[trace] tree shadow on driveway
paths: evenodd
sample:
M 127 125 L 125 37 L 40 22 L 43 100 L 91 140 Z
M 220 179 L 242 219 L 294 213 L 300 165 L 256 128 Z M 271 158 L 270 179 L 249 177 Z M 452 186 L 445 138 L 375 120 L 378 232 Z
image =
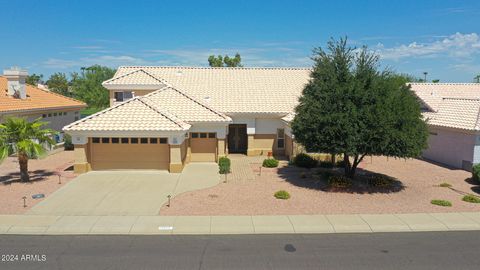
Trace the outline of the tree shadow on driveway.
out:
M 277 173 L 280 178 L 298 187 L 317 190 L 327 192 L 332 192 L 358 194 L 374 194 L 378 193 L 382 194 L 386 194 L 399 192 L 405 189 L 405 187 L 402 182 L 395 178 L 390 176 L 362 169 L 357 169 L 357 175 L 353 181 L 351 187 L 343 188 L 334 188 L 329 185 L 328 180 L 328 174 L 341 175 L 343 170 L 338 168 L 332 169 L 317 168 L 311 169 L 304 169 L 292 165 L 278 168 Z M 390 182 L 387 186 L 372 186 L 371 182 L 372 176 L 374 176 L 386 179 Z

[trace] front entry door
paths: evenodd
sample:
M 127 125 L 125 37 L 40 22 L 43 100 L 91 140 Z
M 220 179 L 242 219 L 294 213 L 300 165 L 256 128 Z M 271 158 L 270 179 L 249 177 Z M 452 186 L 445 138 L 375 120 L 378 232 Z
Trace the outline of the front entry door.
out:
M 247 130 L 247 126 L 244 124 L 234 124 L 229 126 L 228 143 L 228 147 L 229 153 L 246 153 L 247 149 L 248 141 Z

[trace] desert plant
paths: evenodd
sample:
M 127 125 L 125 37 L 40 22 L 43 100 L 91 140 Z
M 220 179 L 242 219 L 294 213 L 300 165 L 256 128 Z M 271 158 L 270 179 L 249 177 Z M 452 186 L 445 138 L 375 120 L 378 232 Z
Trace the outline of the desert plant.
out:
M 448 188 L 452 187 L 452 185 L 446 182 L 444 182 L 439 185 L 441 187 Z
M 71 136 L 69 134 L 65 134 L 64 137 L 64 150 L 66 151 L 70 151 L 74 150 L 74 145 L 73 145 Z
M 470 194 L 466 195 L 462 198 L 463 201 L 471 203 L 480 203 L 480 197 Z
M 445 200 L 433 199 L 435 200 L 431 200 L 431 204 L 440 206 L 445 207 L 451 207 L 452 205 L 453 204 L 449 201 Z
M 23 118 L 7 118 L 4 124 L 0 124 L 0 162 L 10 155 L 15 154 L 17 155 L 20 169 L 20 178 L 22 182 L 28 182 L 30 179 L 28 172 L 28 163 L 29 159 L 35 159 L 47 155 L 47 148 L 54 144 L 52 137 L 57 133 L 52 130 L 43 127 L 48 124 L 37 119 L 31 122 L 30 122 Z
M 313 168 L 317 166 L 318 161 L 313 158 L 309 155 L 304 153 L 299 153 L 301 154 L 296 155 L 294 159 L 294 164 L 299 167 L 309 168 Z
M 475 164 L 472 168 L 472 179 L 478 182 L 480 182 L 480 162 L 479 164 Z
M 273 158 L 268 158 L 264 160 L 262 165 L 263 167 L 272 168 L 277 167 L 279 165 L 279 161 Z
M 393 183 L 392 179 L 386 176 L 382 175 L 376 175 L 378 174 L 371 176 L 369 180 L 369 185 L 373 187 L 389 187 L 393 185 Z
M 347 188 L 352 186 L 352 180 L 349 178 L 343 175 L 333 175 L 328 178 L 328 183 L 330 187 L 339 188 Z
M 219 173 L 222 174 L 226 174 L 230 173 L 230 169 L 231 163 L 230 159 L 227 157 L 220 157 L 218 162 L 219 168 Z
M 286 191 L 285 190 L 281 190 L 279 191 L 278 191 L 274 193 L 274 197 L 278 199 L 282 199 L 285 200 L 290 198 L 290 194 Z

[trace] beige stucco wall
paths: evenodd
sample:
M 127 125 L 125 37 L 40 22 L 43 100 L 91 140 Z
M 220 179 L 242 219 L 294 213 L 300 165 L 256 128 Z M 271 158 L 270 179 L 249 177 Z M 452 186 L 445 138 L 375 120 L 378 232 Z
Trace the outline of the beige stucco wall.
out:
M 80 109 L 67 109 L 65 110 L 52 110 L 40 111 L 33 113 L 25 113 L 9 114 L 0 116 L 0 122 L 3 122 L 5 118 L 10 117 L 19 117 L 26 118 L 29 122 L 39 118 L 44 122 L 48 122 L 47 123 L 46 127 L 57 131 L 61 131 L 63 127 L 81 118 L 79 113 Z M 45 119 L 42 115 L 46 115 Z M 64 112 L 67 115 L 63 115 Z M 54 114 L 58 114 L 55 117 Z M 50 113 L 50 117 L 48 116 Z M 78 119 L 75 118 L 78 117 Z
M 89 144 L 85 144 L 83 145 L 74 145 L 74 173 L 79 174 L 87 172 L 91 170 Z
M 464 132 L 458 130 L 443 128 L 436 128 L 430 127 L 430 135 L 428 141 L 428 149 L 425 150 L 422 155 L 424 158 L 457 168 L 469 169 L 469 165 L 464 163 L 472 163 L 474 160 L 474 151 L 476 143 L 476 135 L 472 133 Z
M 273 152 L 274 155 L 285 155 L 285 149 L 278 149 L 276 141 L 276 134 L 255 134 L 253 135 L 248 135 L 248 146 L 247 155 L 251 156 L 256 155 L 268 155 L 268 152 Z
M 134 92 L 134 96 L 143 96 L 154 91 L 155 90 L 123 90 L 124 91 L 130 91 Z M 122 92 L 122 90 L 113 90 L 109 90 L 110 107 L 111 106 L 115 105 L 114 92 Z

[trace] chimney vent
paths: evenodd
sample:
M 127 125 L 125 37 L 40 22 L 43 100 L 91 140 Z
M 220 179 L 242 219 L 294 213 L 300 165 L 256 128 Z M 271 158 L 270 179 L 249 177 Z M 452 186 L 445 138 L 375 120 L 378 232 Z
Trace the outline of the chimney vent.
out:
M 22 70 L 18 67 L 13 67 L 7 70 L 4 70 L 4 77 L 6 77 L 8 82 L 7 84 L 8 88 L 8 95 L 13 97 L 22 99 L 26 99 L 26 85 L 25 81 L 27 76 L 28 76 L 28 72 L 26 70 Z

